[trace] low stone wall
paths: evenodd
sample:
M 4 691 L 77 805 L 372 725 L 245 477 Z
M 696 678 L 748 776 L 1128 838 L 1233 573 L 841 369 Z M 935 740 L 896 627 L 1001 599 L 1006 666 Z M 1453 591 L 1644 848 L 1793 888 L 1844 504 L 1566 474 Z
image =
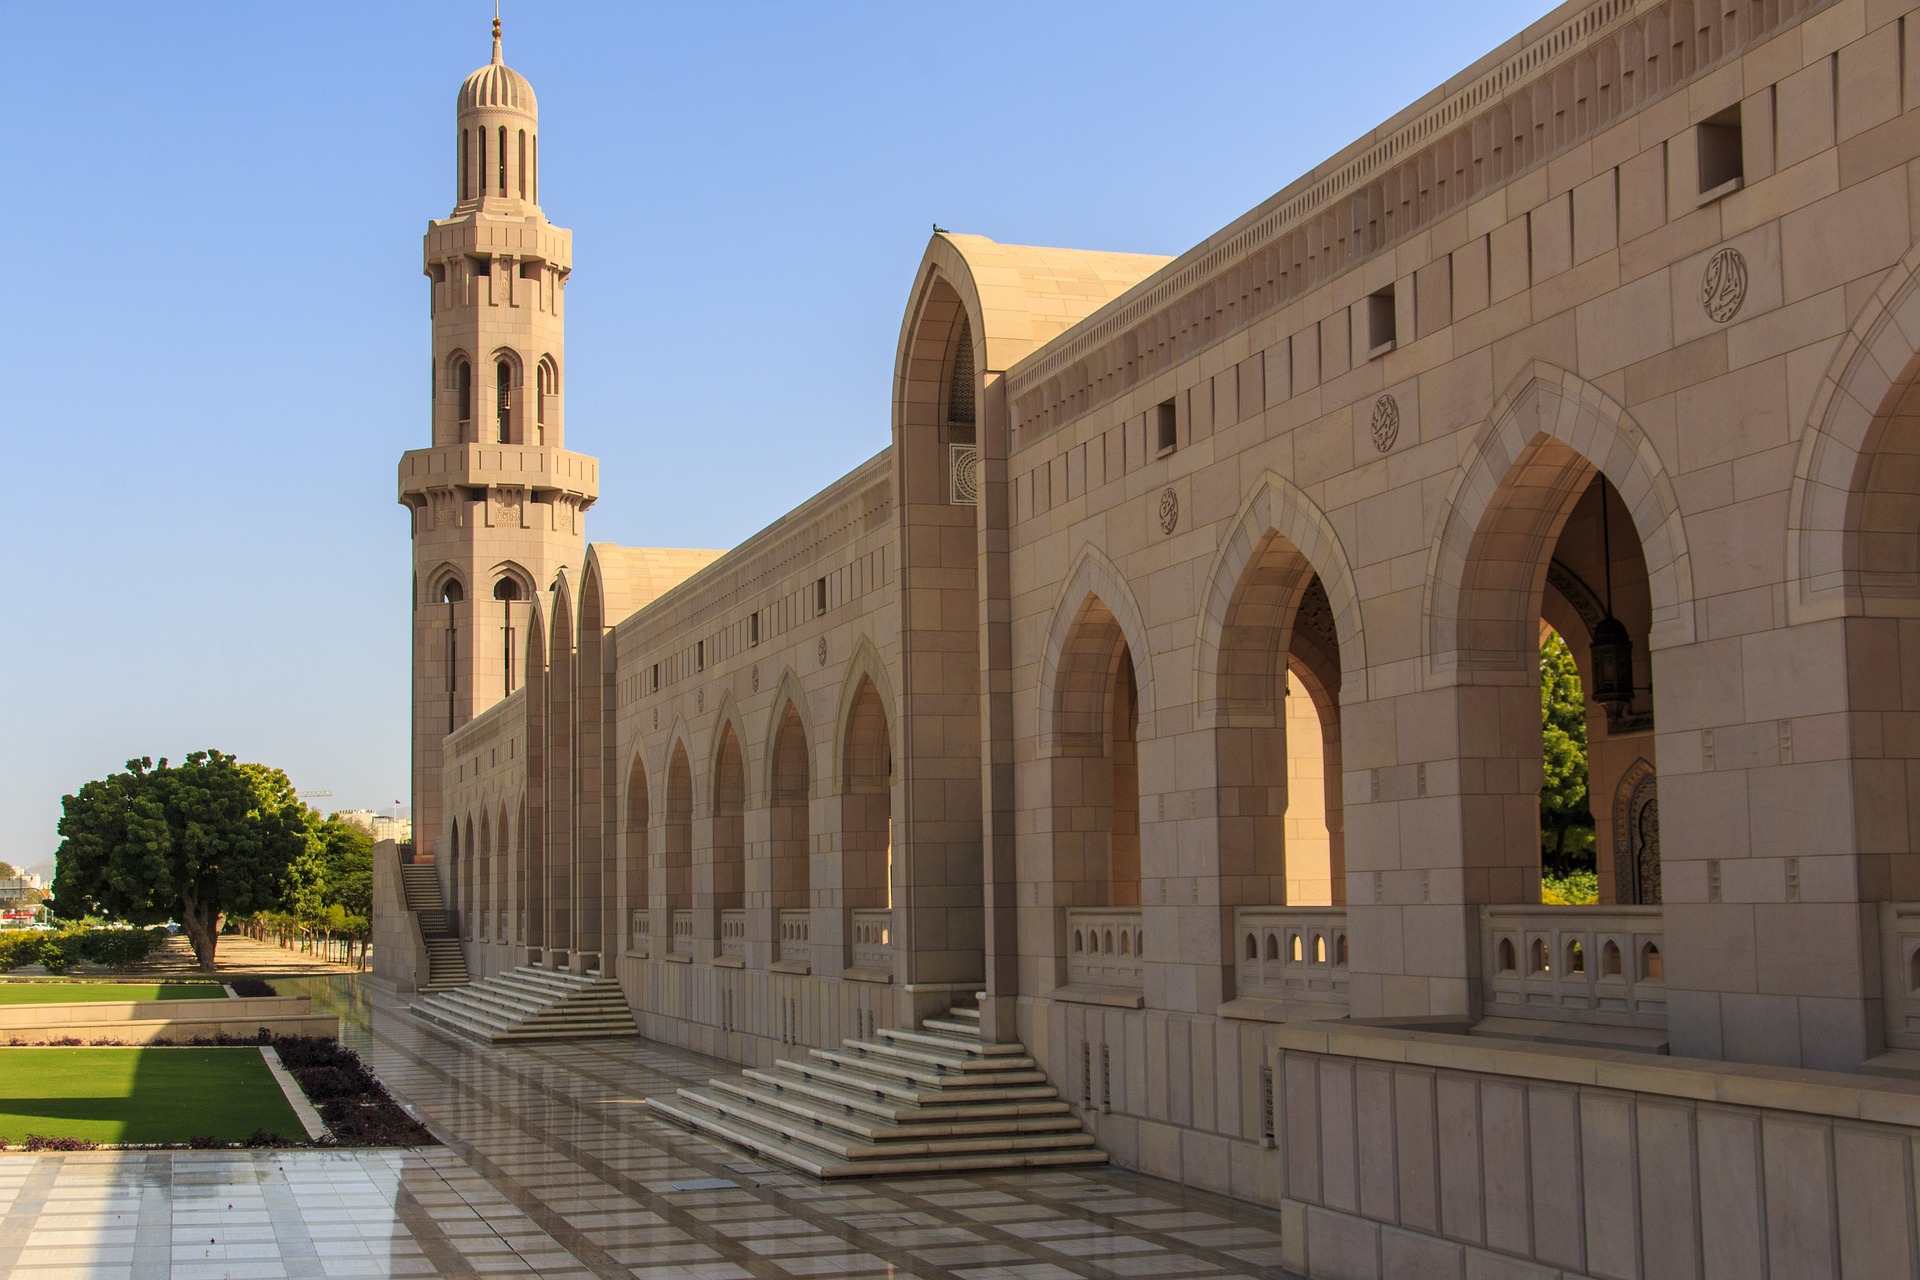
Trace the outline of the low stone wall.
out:
M 1279 1209 L 1286 1219 L 1286 1267 L 1319 1280 L 1392 1280 L 1419 1275 L 1513 1280 L 1891 1277 L 1920 1275 L 1920 1209 L 1911 1190 L 1920 1161 L 1920 1082 L 1335 1022 L 1270 1023 L 1022 1002 L 1026 1041 L 1119 1165 Z
M 0 1007 L 0 1043 L 29 1043 L 60 1039 L 146 1043 L 159 1039 L 179 1040 L 218 1035 L 253 1038 L 262 1027 L 274 1034 L 338 1038 L 338 1016 L 312 1013 L 310 996 L 268 997 L 17 1005 Z

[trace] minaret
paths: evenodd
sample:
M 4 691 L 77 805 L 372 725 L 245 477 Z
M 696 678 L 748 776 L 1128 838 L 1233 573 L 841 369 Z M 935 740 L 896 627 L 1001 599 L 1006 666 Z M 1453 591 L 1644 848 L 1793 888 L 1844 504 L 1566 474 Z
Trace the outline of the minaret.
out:
M 405 452 L 399 469 L 399 497 L 413 515 L 413 701 L 412 796 L 416 855 L 432 854 L 447 839 L 440 787 L 444 737 L 521 685 L 526 623 L 534 591 L 549 591 L 563 566 L 576 578 L 584 556 L 583 514 L 598 495 L 598 460 L 564 449 L 563 298 L 571 266 L 571 233 L 548 222 L 539 206 L 539 134 L 535 94 L 526 79 L 503 63 L 500 24 L 495 17 L 491 62 L 468 76 L 457 95 L 455 205 L 449 218 L 431 221 L 424 239 L 424 269 L 431 282 L 432 364 L 431 447 Z

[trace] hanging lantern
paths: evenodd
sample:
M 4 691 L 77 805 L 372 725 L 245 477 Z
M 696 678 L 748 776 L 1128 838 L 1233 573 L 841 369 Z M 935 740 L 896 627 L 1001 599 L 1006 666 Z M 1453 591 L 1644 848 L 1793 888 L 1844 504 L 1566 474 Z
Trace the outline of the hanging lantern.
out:
M 1609 613 L 1593 628 L 1590 645 L 1591 668 L 1593 676 L 1592 699 L 1614 715 L 1625 711 L 1632 702 L 1634 693 L 1632 641 L 1623 623 Z

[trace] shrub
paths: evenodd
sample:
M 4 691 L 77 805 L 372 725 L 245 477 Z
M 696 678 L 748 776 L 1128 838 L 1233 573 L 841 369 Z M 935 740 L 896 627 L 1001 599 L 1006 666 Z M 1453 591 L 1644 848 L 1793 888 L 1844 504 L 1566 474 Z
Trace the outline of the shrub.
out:
M 242 1145 L 249 1148 L 283 1148 L 299 1145 L 277 1133 L 256 1129 L 244 1141 Z
M 24 930 L 9 930 L 0 934 L 0 970 L 7 970 L 38 962 L 46 935 L 38 931 Z
M 1599 902 L 1597 873 L 1593 871 L 1573 871 L 1562 876 L 1544 875 L 1542 881 L 1542 904 L 1591 905 Z
M 77 1137 L 66 1137 L 32 1134 L 28 1134 L 24 1144 L 26 1151 L 82 1151 L 96 1149 L 99 1144 L 91 1140 Z

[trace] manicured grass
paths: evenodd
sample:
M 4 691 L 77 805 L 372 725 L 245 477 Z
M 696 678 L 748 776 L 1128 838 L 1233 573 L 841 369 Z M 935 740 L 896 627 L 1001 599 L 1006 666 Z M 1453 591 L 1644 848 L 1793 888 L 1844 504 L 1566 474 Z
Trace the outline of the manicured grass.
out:
M 186 1143 L 198 1135 L 239 1142 L 260 1129 L 304 1142 L 304 1131 L 256 1048 L 0 1047 L 0 1137 L 17 1144 L 31 1134 L 83 1138 L 102 1143 Z
M 157 983 L 135 984 L 95 982 L 0 982 L 0 1005 L 56 1003 L 202 999 L 220 999 L 226 994 L 218 983 Z

